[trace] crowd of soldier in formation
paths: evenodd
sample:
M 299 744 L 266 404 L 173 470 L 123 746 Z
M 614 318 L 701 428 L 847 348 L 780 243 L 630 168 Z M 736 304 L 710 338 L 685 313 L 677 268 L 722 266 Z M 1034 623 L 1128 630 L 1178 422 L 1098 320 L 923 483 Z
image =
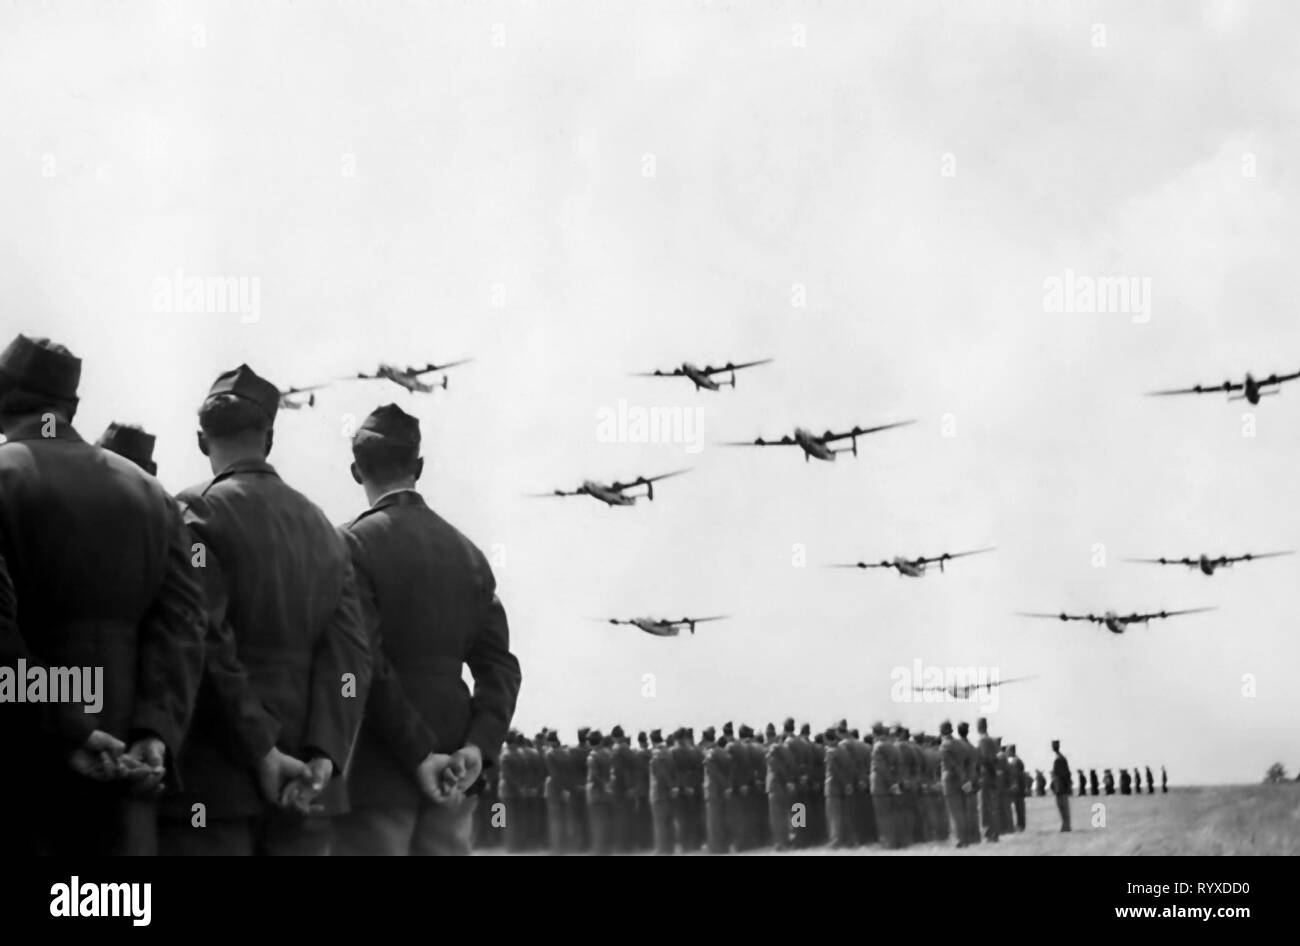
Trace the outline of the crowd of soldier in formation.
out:
M 1000 835 L 1025 830 L 1025 796 L 1047 790 L 1042 771 L 1030 778 L 1014 746 L 988 734 L 986 719 L 980 718 L 977 742 L 970 741 L 968 723 L 942 724 L 938 737 L 878 723 L 864 736 L 845 722 L 817 734 L 787 718 L 781 732 L 771 723 L 761 736 L 748 726 L 703 729 L 698 742 L 691 728 L 677 729 L 666 740 L 660 730 L 638 733 L 634 742 L 616 725 L 608 735 L 582 728 L 574 745 L 563 744 L 557 732 L 543 729 L 530 740 L 512 730 L 501 752 L 497 780 L 489 782 L 477 811 L 476 848 L 503 846 L 507 852 L 596 853 L 742 852 L 770 846 L 778 850 L 827 844 L 836 850 L 874 843 L 891 850 L 919 843 L 949 841 L 957 847 L 998 840 Z M 1058 777 L 1064 758 L 1058 754 L 1053 789 L 1059 804 L 1070 794 L 1069 778 Z

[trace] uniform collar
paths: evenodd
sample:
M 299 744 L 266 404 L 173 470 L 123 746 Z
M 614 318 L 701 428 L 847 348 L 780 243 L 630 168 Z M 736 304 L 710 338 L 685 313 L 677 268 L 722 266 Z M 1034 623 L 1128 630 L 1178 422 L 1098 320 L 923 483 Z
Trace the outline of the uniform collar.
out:
M 59 440 L 71 442 L 84 442 L 69 421 L 55 420 L 53 426 L 53 436 L 45 435 L 45 414 L 31 414 L 22 417 L 5 432 L 6 442 L 15 442 L 29 440 Z
M 425 505 L 422 495 L 415 488 L 401 488 L 382 494 L 372 503 L 370 508 L 372 511 L 395 505 Z

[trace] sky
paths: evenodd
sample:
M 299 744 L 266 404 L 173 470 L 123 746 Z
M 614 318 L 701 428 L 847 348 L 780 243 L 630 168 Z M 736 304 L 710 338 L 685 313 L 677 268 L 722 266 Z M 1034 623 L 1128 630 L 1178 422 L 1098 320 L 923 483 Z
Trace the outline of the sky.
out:
M 0 5 L 0 330 L 54 337 L 84 359 L 78 429 L 94 437 L 111 421 L 140 423 L 157 435 L 160 480 L 176 491 L 211 475 L 194 442 L 195 411 L 215 375 L 242 362 L 284 387 L 337 379 L 376 367 L 474 357 L 434 394 L 410 394 L 382 381 L 341 382 L 320 390 L 314 409 L 280 412 L 272 463 L 339 523 L 365 506 L 348 473 L 350 432 L 373 407 L 394 401 L 423 420 L 426 497 L 492 559 L 524 677 L 515 723 L 523 730 L 694 725 L 900 721 L 918 730 L 984 713 L 1032 768 L 1049 768 L 1054 738 L 1075 767 L 1167 766 L 1172 784 L 1255 782 L 1274 761 L 1300 768 L 1296 555 L 1216 573 L 1124 563 L 1124 557 L 1234 554 L 1300 548 L 1300 382 L 1254 407 L 1221 395 L 1147 399 L 1145 391 L 1300 370 L 1296 285 L 1300 9 L 1281 3 L 482 2 L 78 3 Z M 918 665 L 1027 677 L 984 705 L 903 701 L 897 681 Z M 725 447 L 718 442 L 911 419 L 918 423 L 861 439 L 858 457 L 806 463 L 797 450 Z M 631 509 L 527 494 L 689 468 Z M 1096 626 L 1016 617 L 1015 611 L 1150 611 L 1216 606 L 1116 636 Z M 824 565 L 997 546 L 920 580 Z M 772 357 L 720 393 L 632 372 Z M 1135 291 L 1121 307 L 1051 305 L 1050 286 L 1117 277 Z M 174 279 L 231 279 L 247 293 L 241 312 L 169 298 Z M 678 638 L 657 638 L 595 618 L 729 614 Z M 649 439 L 627 421 L 656 409 L 684 423 Z

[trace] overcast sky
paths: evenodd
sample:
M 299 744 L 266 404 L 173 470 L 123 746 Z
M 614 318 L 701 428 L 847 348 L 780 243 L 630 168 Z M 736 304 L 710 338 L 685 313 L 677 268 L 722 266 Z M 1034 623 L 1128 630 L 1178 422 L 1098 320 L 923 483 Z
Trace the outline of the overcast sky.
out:
M 451 373 L 450 390 L 413 396 L 380 381 L 325 388 L 313 410 L 280 413 L 273 464 L 339 522 L 365 505 L 348 474 L 350 427 L 376 405 L 394 401 L 423 419 L 429 501 L 492 556 L 525 676 L 516 721 L 524 729 L 694 724 L 899 720 L 933 732 L 942 718 L 975 718 L 974 705 L 901 704 L 890 698 L 895 667 L 981 666 L 1034 680 L 1006 687 L 989 723 L 1043 769 L 1057 737 L 1075 767 L 1168 766 L 1172 783 L 1256 782 L 1273 761 L 1300 766 L 1296 557 L 1242 565 L 1217 575 L 1122 563 L 1122 557 L 1282 550 L 1300 546 L 1300 383 L 1255 408 L 1223 397 L 1143 398 L 1146 390 L 1300 369 L 1296 290 L 1298 9 L 1287 3 L 529 3 L 82 3 L 0 5 L 0 326 L 63 341 L 85 360 L 78 428 L 93 438 L 113 419 L 156 432 L 161 480 L 175 491 L 210 475 L 194 444 L 195 410 L 215 374 L 244 361 L 282 386 L 304 385 L 393 363 L 478 359 Z M 714 447 L 714 442 L 913 418 L 918 424 L 863 439 L 858 459 L 805 463 L 797 451 Z M 1149 312 L 1049 312 L 1047 287 L 1070 272 L 1149 286 Z M 256 314 L 170 310 L 158 288 L 177 275 L 239 279 L 258 292 Z M 599 420 L 660 407 L 702 423 L 697 442 L 608 442 Z M 693 467 L 632 509 L 526 493 Z M 1015 610 L 1156 610 L 1219 607 L 1126 632 L 1015 617 Z M 767 356 L 776 362 L 741 373 L 737 390 L 695 393 L 687 381 L 628 377 L 630 372 Z M 823 564 L 999 546 L 921 581 Z M 732 614 L 675 640 L 592 622 L 591 617 Z

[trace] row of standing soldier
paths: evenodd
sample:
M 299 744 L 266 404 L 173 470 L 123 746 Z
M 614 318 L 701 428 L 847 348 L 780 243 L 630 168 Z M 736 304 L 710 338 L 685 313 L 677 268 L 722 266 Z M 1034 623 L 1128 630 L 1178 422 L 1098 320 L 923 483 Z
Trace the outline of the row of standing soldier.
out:
M 477 845 L 486 848 L 501 843 L 508 852 L 548 850 L 552 853 L 741 852 L 766 847 L 779 850 L 828 844 L 837 849 L 877 843 L 887 849 L 950 840 L 957 847 L 998 840 L 999 835 L 1025 830 L 1025 797 L 1034 786 L 1014 748 L 987 734 L 987 721 L 981 718 L 979 743 L 970 743 L 968 725 L 944 723 L 938 737 L 877 723 L 865 737 L 845 722 L 817 734 L 787 718 L 780 733 L 771 723 L 760 737 L 750 726 L 706 728 L 697 743 L 692 728 L 677 729 L 666 740 L 660 730 L 639 733 L 634 741 L 617 725 L 606 735 L 583 727 L 576 744 L 566 746 L 555 731 L 542 730 L 531 740 L 512 730 L 501 753 L 498 778 L 478 812 Z

